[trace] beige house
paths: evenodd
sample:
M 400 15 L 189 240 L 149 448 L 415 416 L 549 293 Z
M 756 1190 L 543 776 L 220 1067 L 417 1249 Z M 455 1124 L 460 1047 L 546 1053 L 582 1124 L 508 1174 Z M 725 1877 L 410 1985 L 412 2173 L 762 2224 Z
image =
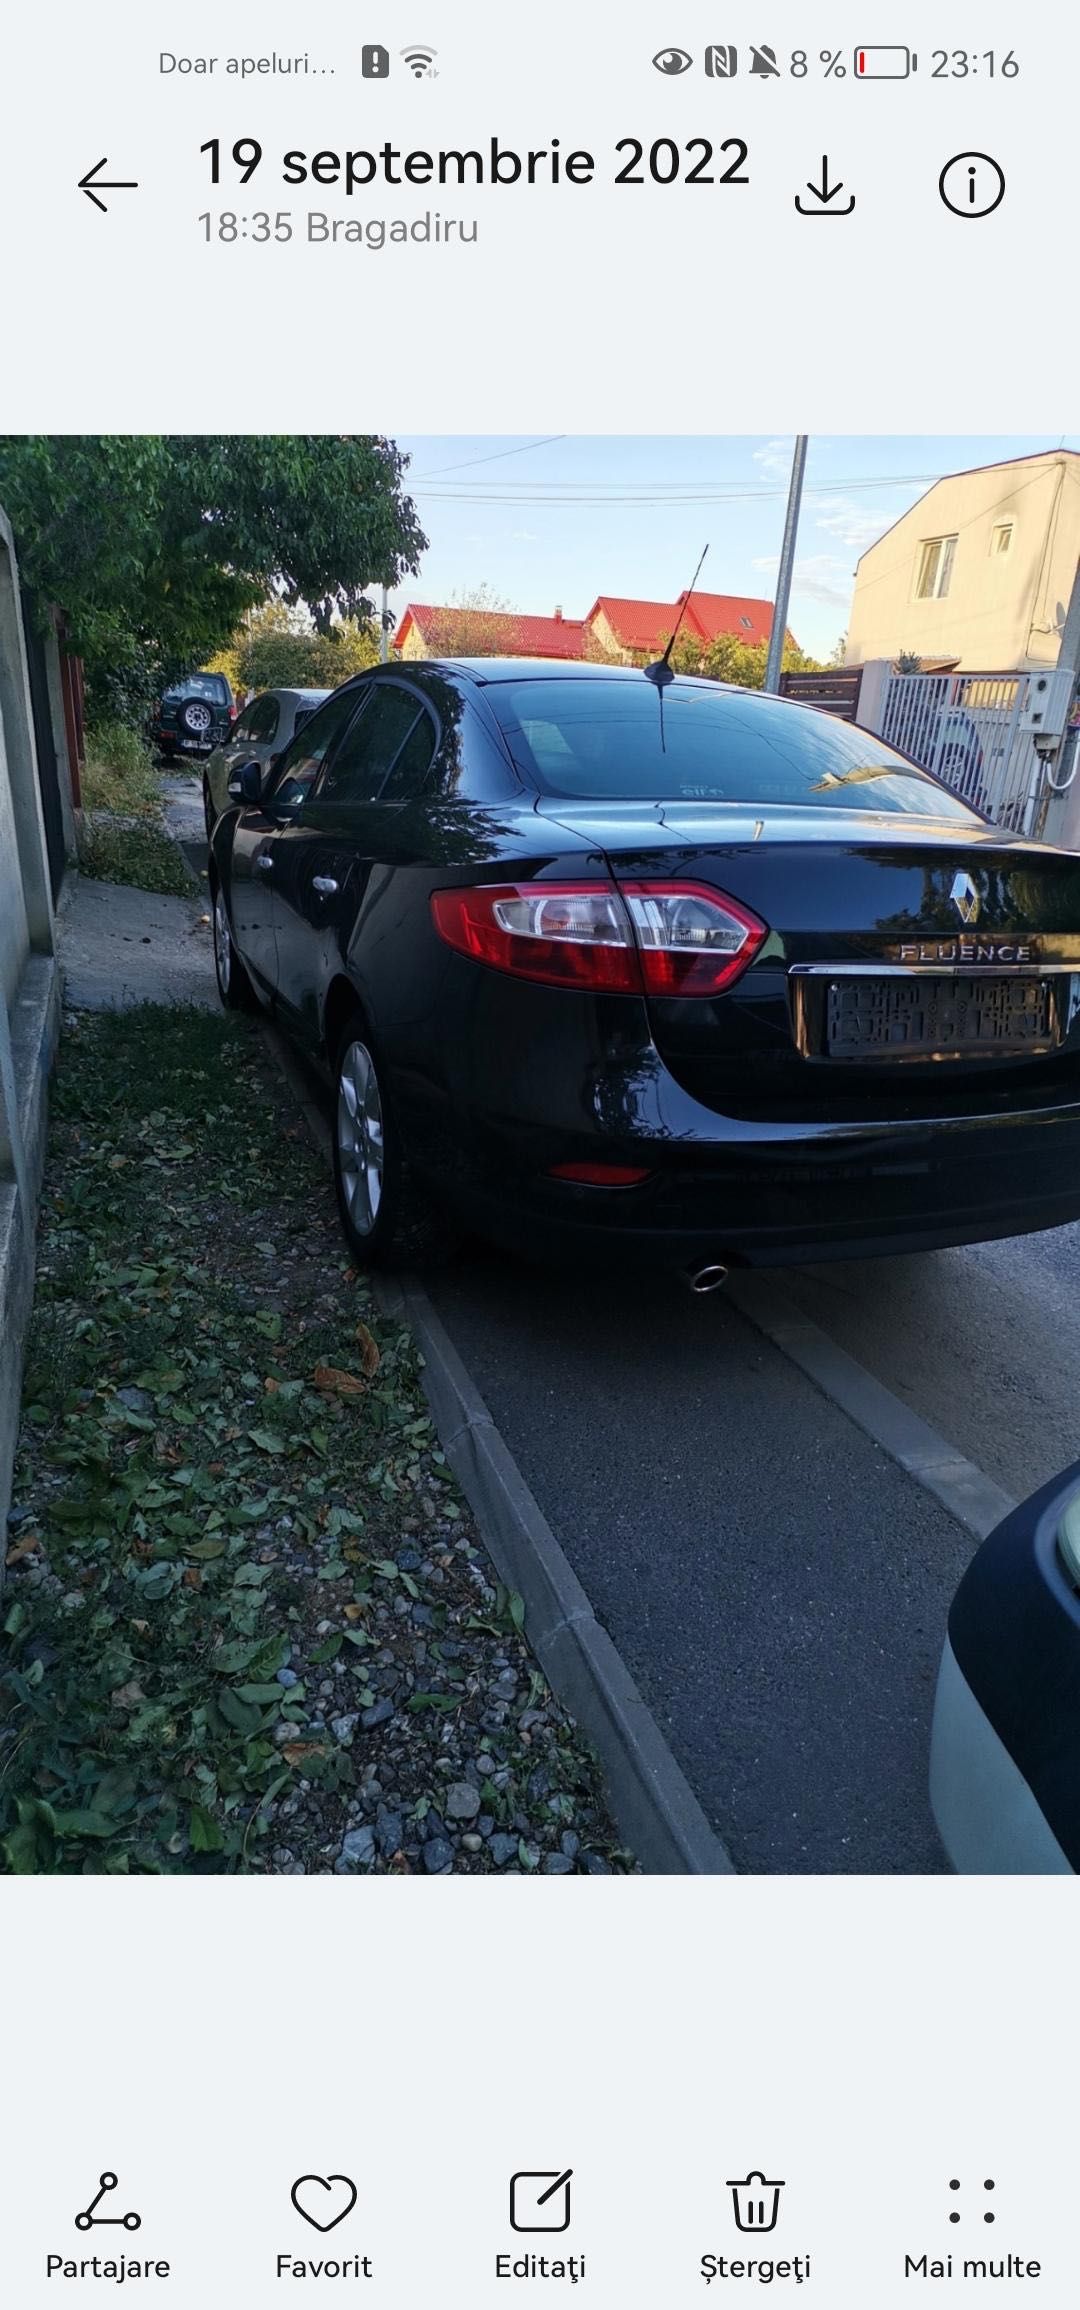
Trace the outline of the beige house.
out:
M 1056 451 L 947 476 L 934 485 L 859 561 L 846 647 L 846 664 L 895 659 L 901 652 L 964 671 L 1023 670 L 1056 666 L 1064 623 L 1080 564 L 1080 452 Z

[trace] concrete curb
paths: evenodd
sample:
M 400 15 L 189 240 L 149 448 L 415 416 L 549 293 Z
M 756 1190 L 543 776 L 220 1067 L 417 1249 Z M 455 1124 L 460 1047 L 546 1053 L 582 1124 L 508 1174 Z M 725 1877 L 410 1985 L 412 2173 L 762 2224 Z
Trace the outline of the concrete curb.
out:
M 442 1446 L 476 1518 L 480 1533 L 501 1581 L 524 1598 L 528 1642 L 552 1688 L 596 1751 L 619 1832 L 648 1874 L 734 1874 L 729 1854 L 709 1823 L 612 1640 L 597 1619 L 588 1598 L 426 1293 L 413 1278 L 376 1278 L 375 1297 L 385 1316 L 408 1324 L 423 1358 L 425 1389 Z M 265 1040 L 296 1099 L 317 1149 L 329 1159 L 331 1132 L 299 1063 L 267 1025 Z
M 665 1874 L 733 1874 L 731 1858 L 709 1823 L 614 1644 L 603 1627 L 426 1293 L 414 1280 L 388 1280 L 376 1287 L 380 1308 L 408 1323 L 423 1357 L 425 1387 L 446 1456 L 467 1497 L 501 1580 L 524 1598 L 528 1641 L 550 1684 L 598 1753 L 618 1829 L 647 1872 Z

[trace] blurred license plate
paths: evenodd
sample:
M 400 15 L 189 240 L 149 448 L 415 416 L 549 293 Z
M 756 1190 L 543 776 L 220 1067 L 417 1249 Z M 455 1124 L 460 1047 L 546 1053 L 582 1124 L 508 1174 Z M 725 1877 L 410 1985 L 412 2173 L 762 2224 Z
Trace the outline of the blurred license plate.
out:
M 181 750 L 198 750 L 202 741 L 192 738 L 188 738 L 180 740 Z
M 1021 1050 L 1056 1043 L 1060 1034 L 1051 1013 L 1050 985 L 1040 979 L 921 977 L 906 979 L 839 979 L 829 983 L 826 1038 L 828 1054 L 834 1058 Z

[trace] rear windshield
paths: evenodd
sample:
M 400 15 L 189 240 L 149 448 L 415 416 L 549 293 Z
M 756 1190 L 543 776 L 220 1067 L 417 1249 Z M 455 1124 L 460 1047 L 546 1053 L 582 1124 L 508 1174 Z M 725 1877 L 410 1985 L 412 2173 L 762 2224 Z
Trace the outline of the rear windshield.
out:
M 855 808 L 971 821 L 973 814 L 957 797 L 871 735 L 824 713 L 754 694 L 675 682 L 660 689 L 642 675 L 641 681 L 550 679 L 491 684 L 485 690 L 520 768 L 548 794 L 577 798 L 703 801 Z
M 231 695 L 225 676 L 210 674 L 196 674 L 173 686 L 166 694 L 170 698 L 198 696 L 219 704 L 228 703 Z

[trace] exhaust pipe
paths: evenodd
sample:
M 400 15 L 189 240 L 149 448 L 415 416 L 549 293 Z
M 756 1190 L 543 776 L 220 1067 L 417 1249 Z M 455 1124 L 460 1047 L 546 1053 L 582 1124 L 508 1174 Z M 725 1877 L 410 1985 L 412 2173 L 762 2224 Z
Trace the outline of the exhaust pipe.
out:
M 707 1295 L 722 1289 L 727 1282 L 729 1272 L 726 1266 L 717 1262 L 705 1262 L 682 1271 L 689 1288 L 695 1295 Z

